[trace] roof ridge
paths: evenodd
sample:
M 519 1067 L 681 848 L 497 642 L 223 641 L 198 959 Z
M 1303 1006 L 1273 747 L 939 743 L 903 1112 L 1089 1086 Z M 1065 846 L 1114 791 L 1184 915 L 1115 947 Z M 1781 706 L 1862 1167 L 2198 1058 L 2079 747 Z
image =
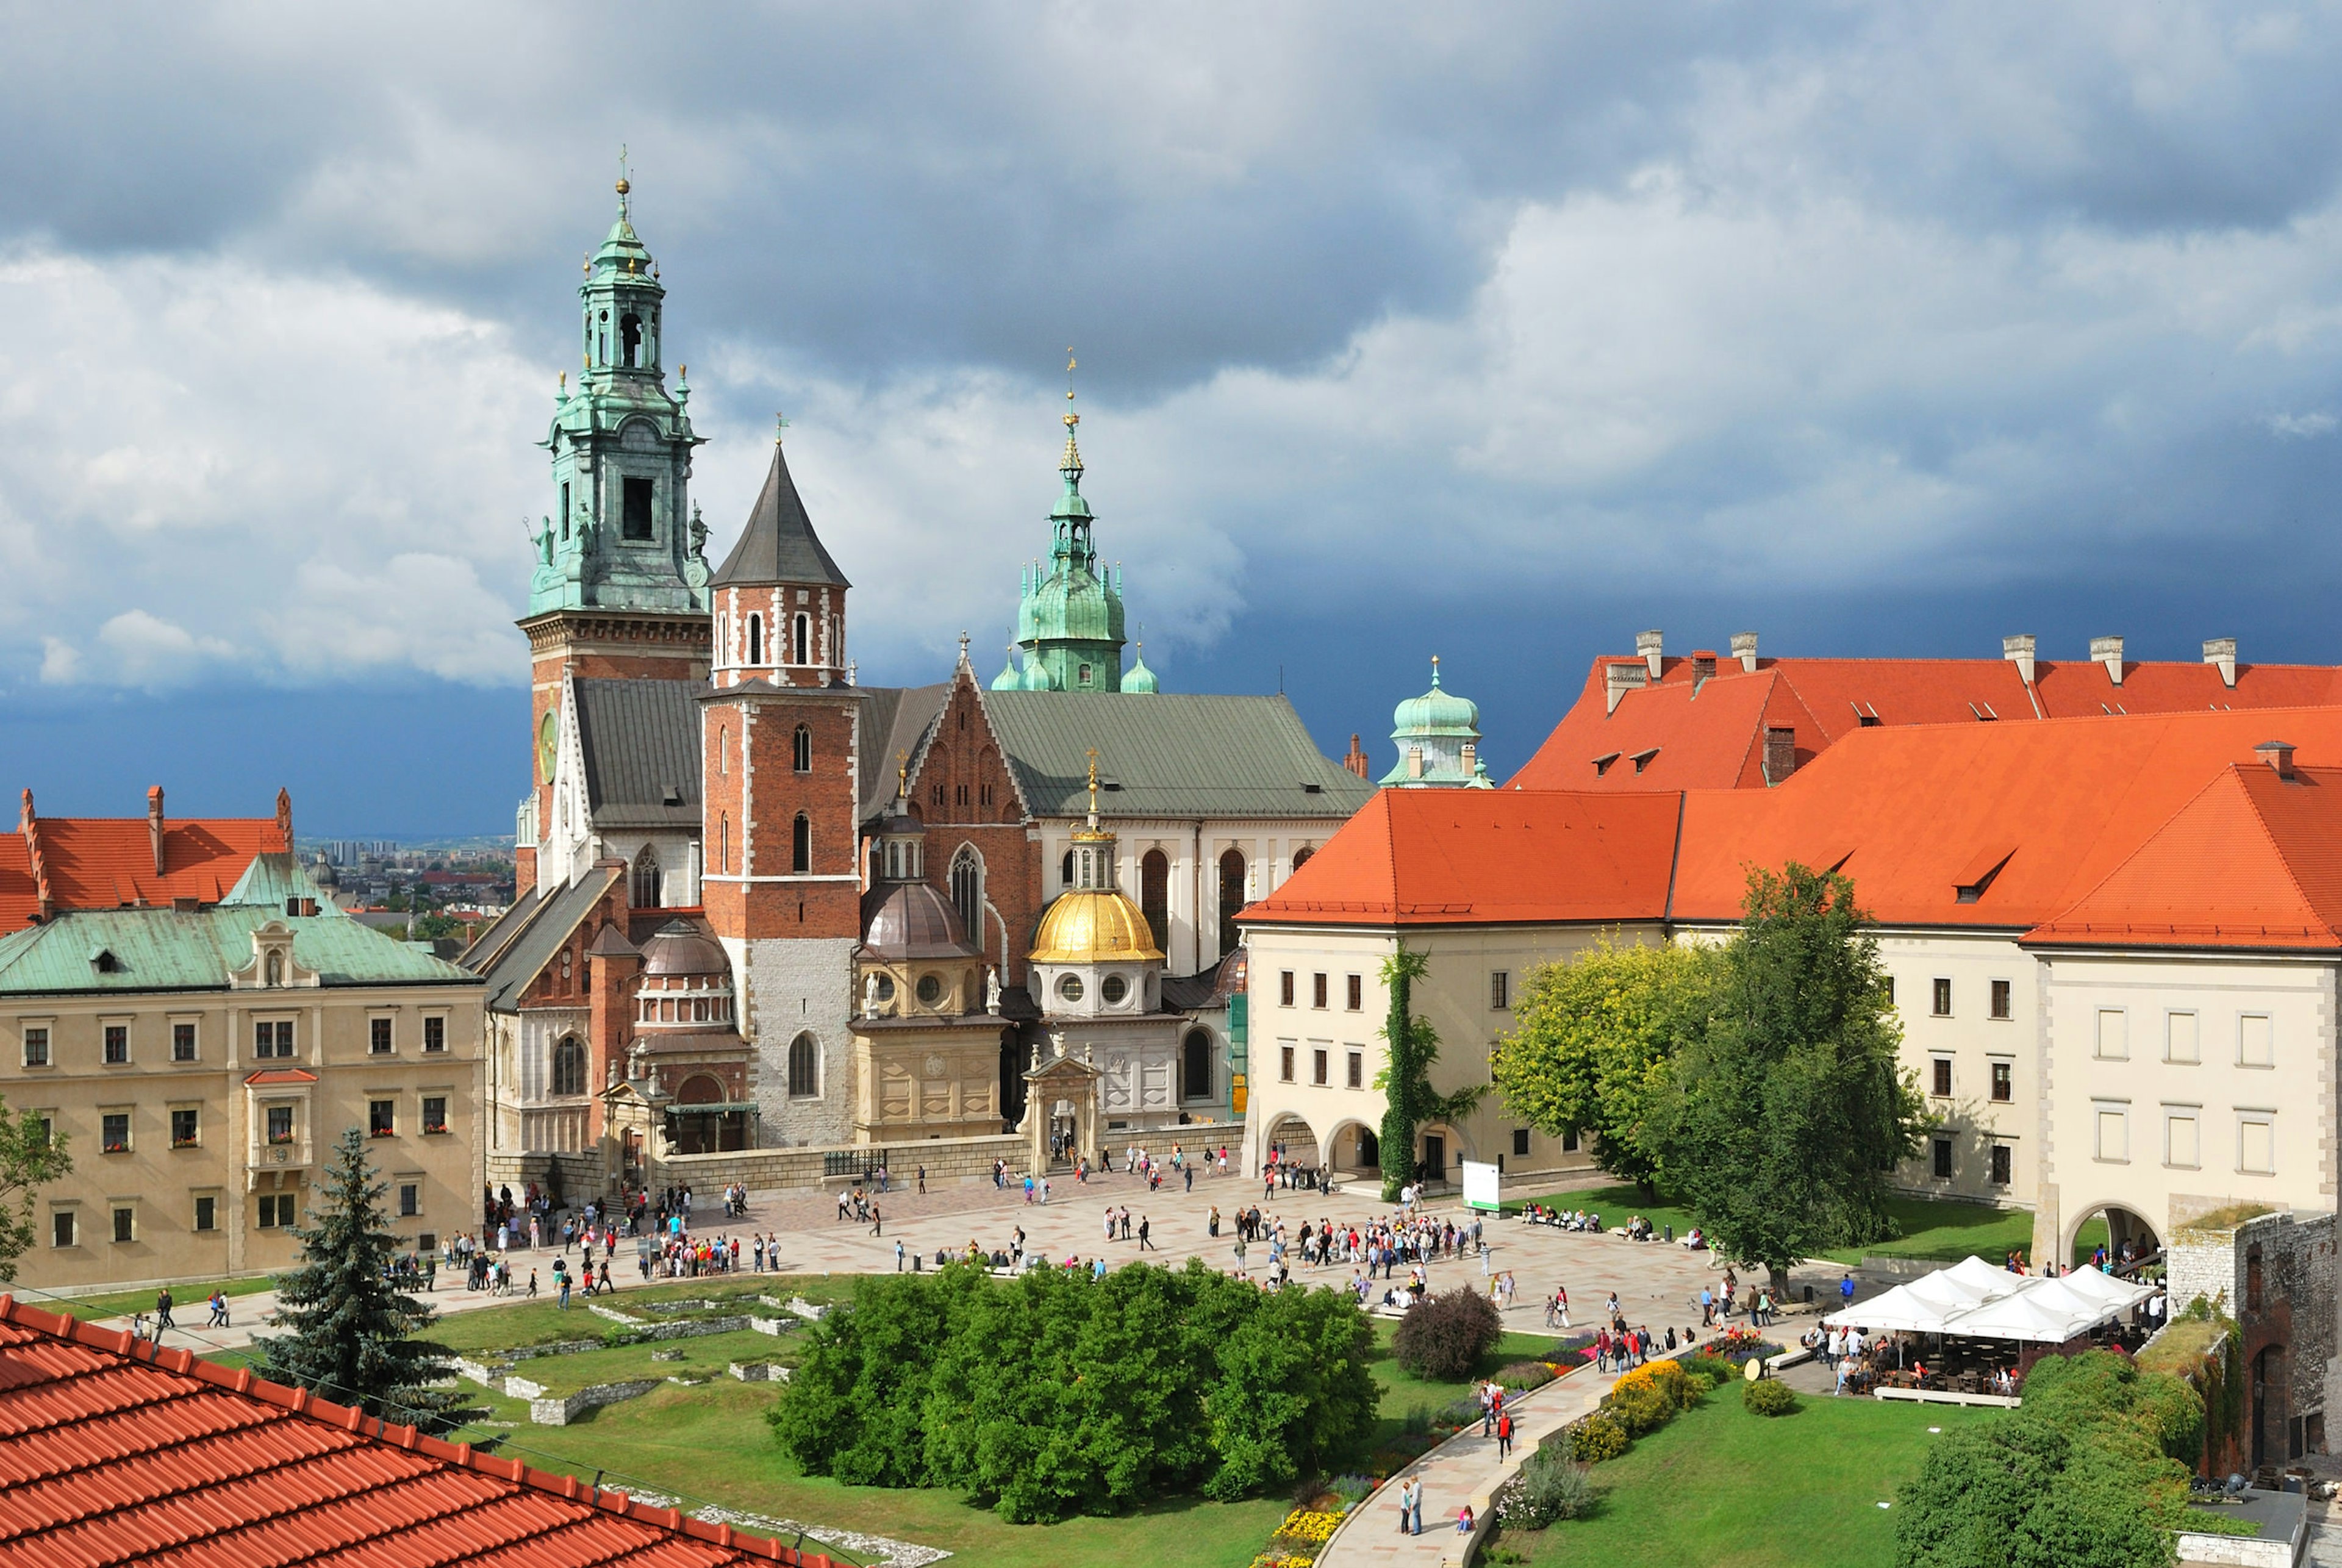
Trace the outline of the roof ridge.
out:
M 116 1357 L 126 1363 L 145 1365 L 221 1389 L 366 1441 L 365 1423 L 375 1423 L 370 1441 L 605 1513 L 664 1528 L 728 1549 L 784 1563 L 803 1563 L 806 1559 L 770 1537 L 740 1534 L 728 1523 L 713 1524 L 683 1514 L 677 1507 L 658 1508 L 637 1501 L 626 1493 L 586 1486 L 574 1476 L 558 1476 L 533 1468 L 518 1459 L 505 1460 L 476 1451 L 471 1443 L 454 1443 L 424 1433 L 413 1424 L 394 1425 L 356 1407 L 321 1399 L 305 1388 L 285 1385 L 256 1376 L 248 1364 L 233 1370 L 199 1357 L 185 1346 L 165 1348 L 155 1343 L 144 1355 L 133 1347 L 144 1343 L 125 1330 L 108 1330 L 65 1313 L 50 1313 L 16 1300 L 13 1291 L 0 1294 L 0 1322 Z
M 2302 885 L 2297 870 L 2284 844 L 2278 841 L 2259 800 L 2246 784 L 2244 769 L 2250 764 L 2232 762 L 2224 776 L 2234 780 L 2246 802 L 2255 824 L 2283 872 L 2286 881 L 2302 905 L 2327 934 L 2342 941 L 2342 937 L 2319 904 Z

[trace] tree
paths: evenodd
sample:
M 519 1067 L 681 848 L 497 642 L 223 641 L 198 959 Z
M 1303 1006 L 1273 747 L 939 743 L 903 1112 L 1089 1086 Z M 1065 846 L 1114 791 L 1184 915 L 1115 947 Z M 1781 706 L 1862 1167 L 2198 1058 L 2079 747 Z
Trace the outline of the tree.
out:
M 1499 1040 L 1491 1058 L 1492 1079 L 1506 1107 L 1529 1124 L 1551 1135 L 1588 1134 L 1594 1155 L 1605 1170 L 1636 1183 L 1646 1202 L 1655 1202 L 1659 1164 L 1655 1121 L 1671 1084 L 1671 1062 L 1686 1042 L 1704 1033 L 1721 964 L 1715 949 L 1666 944 L 1619 946 L 1606 938 L 1570 961 L 1537 967 L 1527 974 L 1515 1014 L 1516 1026 Z
M 54 1133 L 48 1121 L 32 1111 L 12 1114 L 4 1103 L 0 1103 L 0 1281 L 14 1281 L 17 1260 L 35 1243 L 33 1214 L 37 1189 L 69 1174 L 73 1168 L 65 1134 Z
M 1708 1026 L 1682 1050 L 1659 1116 L 1656 1144 L 1668 1179 L 1724 1255 L 1765 1263 L 1780 1282 L 1792 1261 L 1827 1247 L 1863 1244 L 1895 1233 L 1887 1203 L 1889 1174 L 1921 1147 L 1923 1104 L 1914 1074 L 1901 1066 L 1889 988 L 1850 880 L 1791 863 L 1780 873 L 1751 871 L 1741 928 L 1724 951 Z
M 1386 1107 L 1377 1144 L 1385 1201 L 1396 1201 L 1400 1186 L 1416 1180 L 1415 1140 L 1417 1128 L 1427 1123 L 1456 1121 L 1468 1115 L 1487 1092 L 1488 1084 L 1469 1085 L 1444 1097 L 1431 1087 L 1430 1069 L 1438 1055 L 1439 1037 L 1428 1021 L 1411 1014 L 1411 983 L 1428 974 L 1428 955 L 1407 950 L 1402 944 L 1380 969 L 1389 998 L 1389 1011 L 1380 1034 L 1386 1044 L 1386 1062 L 1373 1085 L 1386 1095 Z
M 453 1423 L 455 1401 L 429 1384 L 454 1375 L 447 1348 L 415 1337 L 435 1323 L 435 1310 L 398 1289 L 389 1272 L 402 1239 L 391 1233 L 381 1202 L 387 1186 L 376 1179 L 364 1134 L 353 1126 L 337 1140 L 325 1181 L 323 1208 L 310 1211 L 314 1224 L 295 1229 L 303 1261 L 278 1280 L 276 1322 L 290 1332 L 254 1341 L 259 1374 L 390 1420 L 436 1431 Z
M 1427 1294 L 1416 1302 L 1403 1316 L 1394 1337 L 1393 1355 L 1402 1368 L 1416 1377 L 1435 1382 L 1456 1382 L 1469 1378 L 1503 1335 L 1503 1323 L 1495 1305 L 1480 1292 L 1464 1284 L 1446 1293 Z

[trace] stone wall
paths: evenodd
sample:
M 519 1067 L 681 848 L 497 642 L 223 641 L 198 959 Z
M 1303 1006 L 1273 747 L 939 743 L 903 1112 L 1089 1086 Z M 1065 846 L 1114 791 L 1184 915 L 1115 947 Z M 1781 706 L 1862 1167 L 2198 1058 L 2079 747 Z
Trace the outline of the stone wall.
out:
M 885 1164 L 896 1186 L 909 1186 L 923 1164 L 930 1185 L 989 1180 L 995 1160 L 1006 1160 L 1012 1176 L 1021 1181 L 1029 1159 L 1029 1137 L 1020 1134 L 876 1144 L 758 1150 L 653 1158 L 648 1179 L 651 1187 L 689 1184 L 697 1194 L 712 1194 L 729 1183 L 742 1182 L 753 1191 L 823 1186 L 824 1154 L 839 1151 L 853 1155 L 856 1174 L 826 1180 L 831 1187 L 858 1182 L 860 1170 Z M 1232 1170 L 1238 1160 L 1239 1124 L 1212 1122 L 1146 1132 L 1102 1134 L 1117 1172 L 1123 1167 L 1126 1148 L 1136 1145 L 1166 1161 L 1176 1145 L 1192 1157 L 1226 1143 L 1230 1148 Z
M 2252 1451 L 2251 1382 L 2277 1366 L 2277 1386 L 2265 1388 L 2261 1463 L 2281 1463 L 2324 1446 L 2324 1420 L 2330 1384 L 2342 1383 L 2342 1367 L 2337 1366 L 2337 1219 L 2333 1213 L 2277 1213 L 2227 1225 L 2186 1224 L 2176 1229 L 2168 1250 L 2167 1278 L 2174 1311 L 2183 1311 L 2197 1295 L 2220 1303 L 2239 1325 L 2247 1392 L 2246 1452 Z
M 851 1141 L 853 1112 L 853 1040 L 847 1023 L 855 1009 L 852 991 L 855 938 L 724 940 L 739 991 L 745 1034 L 755 1045 L 755 1095 L 759 1108 L 758 1139 L 766 1148 L 839 1145 Z M 791 1044 L 801 1033 L 813 1035 L 820 1061 L 817 1095 L 793 1099 L 788 1093 L 788 1056 Z
M 566 1425 L 586 1410 L 640 1397 L 663 1385 L 663 1378 L 596 1385 L 564 1397 L 535 1398 L 529 1401 L 532 1424 Z

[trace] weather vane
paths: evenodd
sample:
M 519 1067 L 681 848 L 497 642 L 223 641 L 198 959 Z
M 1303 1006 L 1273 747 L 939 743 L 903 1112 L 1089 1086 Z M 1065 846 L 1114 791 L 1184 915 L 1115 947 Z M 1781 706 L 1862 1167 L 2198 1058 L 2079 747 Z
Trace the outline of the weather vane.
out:
M 782 444 L 783 434 L 789 424 L 784 414 L 776 411 L 776 444 Z

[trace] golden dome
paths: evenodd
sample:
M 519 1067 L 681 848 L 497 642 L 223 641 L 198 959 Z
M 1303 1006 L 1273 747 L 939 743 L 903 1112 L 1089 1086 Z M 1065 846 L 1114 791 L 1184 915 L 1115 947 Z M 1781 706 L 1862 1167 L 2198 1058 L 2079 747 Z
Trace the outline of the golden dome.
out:
M 1116 892 L 1102 890 L 1070 890 L 1061 894 L 1044 914 L 1029 961 L 1038 964 L 1086 964 L 1163 959 L 1144 913 L 1126 897 Z

